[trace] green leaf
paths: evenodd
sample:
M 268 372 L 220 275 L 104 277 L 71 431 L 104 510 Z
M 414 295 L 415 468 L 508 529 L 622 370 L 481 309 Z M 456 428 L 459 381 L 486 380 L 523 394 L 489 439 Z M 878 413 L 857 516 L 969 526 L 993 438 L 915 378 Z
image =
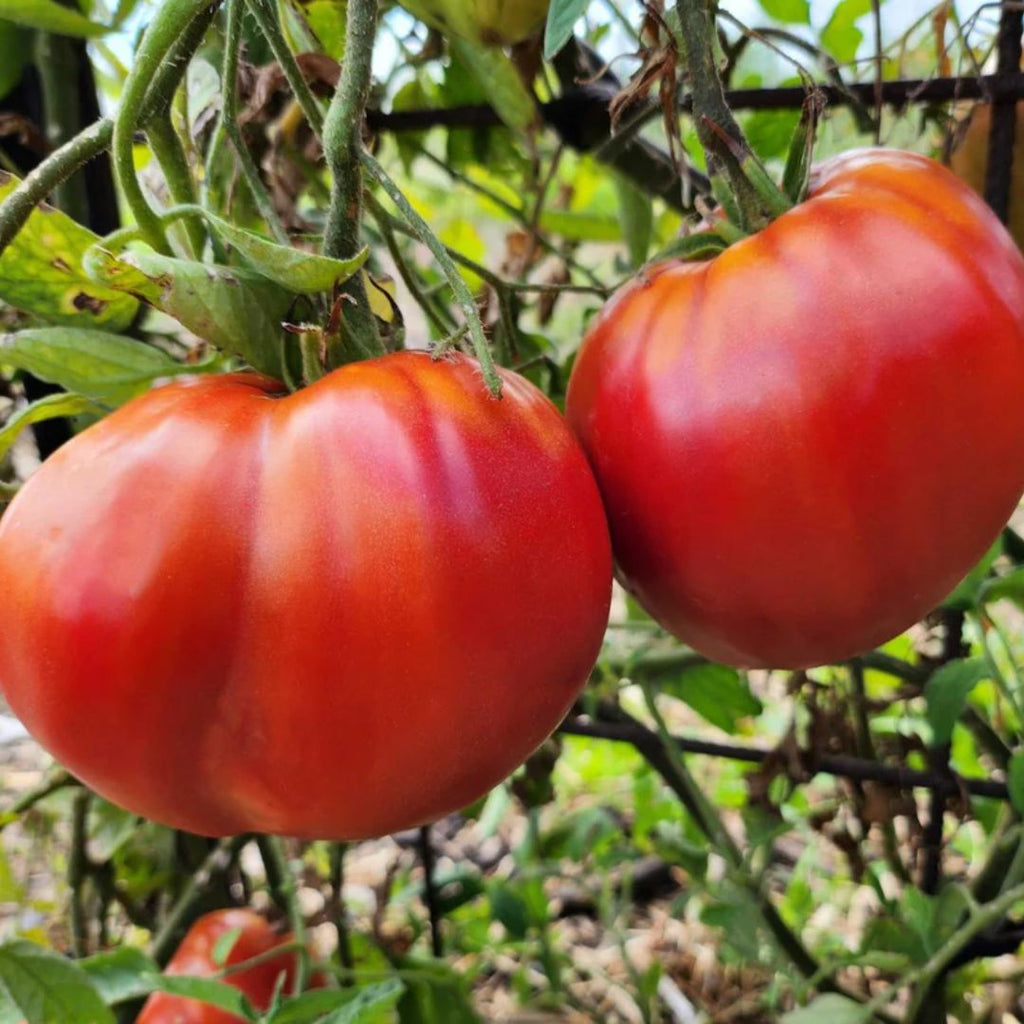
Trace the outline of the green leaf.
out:
M 327 55 L 340 62 L 344 56 L 346 31 L 347 0 L 314 0 L 304 5 L 305 17 L 311 29 Z
M 942 602 L 943 606 L 967 610 L 973 609 L 988 591 L 987 580 L 993 564 L 1003 550 L 1003 540 L 1001 534 L 993 543 L 986 553 L 948 597 Z M 1024 584 L 1024 575 L 1022 575 L 1022 584 Z
M 43 204 L 35 209 L 21 230 L 0 257 L 0 299 L 12 306 L 54 323 L 121 331 L 131 323 L 138 310 L 138 302 L 129 296 L 99 285 L 88 277 L 83 267 L 84 254 L 98 241 L 98 237 L 63 213 Z M 19 185 L 15 177 L 0 171 L 0 202 Z
M 225 352 L 239 355 L 257 370 L 282 380 L 283 333 L 282 324 L 295 301 L 292 293 L 251 270 L 208 265 L 147 252 L 135 252 L 118 256 L 96 245 L 88 255 L 86 264 L 90 273 L 106 285 L 130 293 L 170 315 L 195 334 Z
M 165 975 L 158 975 L 155 981 L 155 989 L 170 994 L 196 1000 L 211 1005 L 249 1020 L 256 1020 L 256 1016 L 248 1000 L 240 990 L 223 982 L 207 978 Z
M 155 962 L 141 950 L 129 947 L 122 947 L 110 951 L 99 953 L 77 962 L 87 975 L 105 1004 L 112 1005 L 145 996 L 152 992 L 160 980 L 160 971 Z
M 34 1024 L 114 1024 L 114 1016 L 104 1003 L 89 977 L 79 966 L 59 955 L 27 941 L 17 940 L 0 946 L 0 1015 L 14 1015 Z
M 489 887 L 489 899 L 493 918 L 504 926 L 510 938 L 515 941 L 522 941 L 526 937 L 529 926 L 529 915 L 527 905 L 520 895 L 515 892 L 506 881 L 500 881 Z
M 780 1024 L 862 1024 L 870 1019 L 870 1014 L 863 1005 L 838 994 L 828 993 L 816 997 L 805 1007 L 786 1013 L 780 1020 Z
M 745 717 L 759 715 L 763 709 L 761 702 L 753 695 L 745 678 L 734 669 L 719 664 L 707 663 L 686 667 L 673 678 L 662 678 L 661 685 L 663 692 L 681 700 L 712 724 L 729 733 L 735 733 L 740 720 Z
M 230 953 L 242 932 L 242 928 L 236 927 L 229 930 L 220 936 L 217 940 L 212 951 L 212 959 L 215 964 L 222 967 L 227 963 Z
M 939 668 L 927 681 L 924 692 L 927 704 L 927 719 L 933 731 L 933 745 L 938 746 L 949 742 L 952 737 L 953 727 L 965 705 L 968 696 L 973 688 L 983 680 L 991 678 L 991 672 L 985 659 L 979 657 L 953 661 Z
M 1024 814 L 1024 750 L 1019 750 L 1012 757 L 1007 768 L 1007 783 L 1010 797 L 1013 807 L 1020 813 Z
M 107 27 L 90 21 L 77 11 L 52 0 L 0 0 L 0 18 L 24 26 L 76 37 L 87 38 L 98 36 L 110 31 Z
M 533 97 L 524 84 L 515 66 L 507 55 L 500 50 L 477 45 L 464 39 L 453 37 L 448 40 L 451 50 L 473 75 L 504 124 L 519 131 L 525 131 L 537 118 L 537 108 Z
M 399 979 L 393 978 L 375 985 L 360 989 L 350 1001 L 344 1004 L 322 1020 L 322 1024 L 377 1024 L 395 1019 L 393 1009 L 405 992 L 406 987 Z
M 653 205 L 650 195 L 643 192 L 626 179 L 616 176 L 614 180 L 619 200 L 619 219 L 623 237 L 626 243 L 631 266 L 637 268 L 643 265 L 647 258 L 653 233 Z
M 13 334 L 0 336 L 0 363 L 26 371 L 46 381 L 106 404 L 117 405 L 148 388 L 154 380 L 190 371 L 196 368 L 185 366 L 153 346 L 119 335 L 83 328 L 52 327 L 27 329 Z
M 479 1018 L 471 1006 L 464 980 L 443 963 L 415 961 L 406 965 L 414 968 L 406 978 L 405 991 L 398 1005 L 398 1014 L 401 1024 L 479 1024 Z M 331 1020 L 331 1024 L 351 1024 L 347 1020 L 342 1022 Z
M 789 23 L 810 24 L 810 6 L 807 0 L 759 0 L 761 8 L 771 17 L 779 21 Z
M 987 581 L 979 590 L 977 604 L 981 605 L 1000 600 L 1009 600 L 1024 608 L 1024 568 L 1018 568 L 999 578 Z
M 858 20 L 871 12 L 871 0 L 840 0 L 821 34 L 821 42 L 824 49 L 840 64 L 851 62 L 855 58 L 864 34 L 855 24 Z
M 35 423 L 57 418 L 73 416 L 88 412 L 102 412 L 90 399 L 80 395 L 59 393 L 47 396 L 18 411 L 0 427 L 0 460 L 5 456 L 22 430 Z
M 19 82 L 25 65 L 31 57 L 31 37 L 25 29 L 9 22 L 0 22 L 0 99 L 4 98 Z
M 337 259 L 303 251 L 289 246 L 278 244 L 255 233 L 230 223 L 198 207 L 188 207 L 209 221 L 223 240 L 237 251 L 253 269 L 263 277 L 297 294 L 311 295 L 332 290 L 337 283 L 348 280 L 365 264 L 369 256 L 369 250 L 366 246 L 355 256 L 349 259 Z
M 588 5 L 588 0 L 552 0 L 547 19 L 544 41 L 544 58 L 549 61 L 567 44 L 572 36 L 575 24 L 584 14 Z

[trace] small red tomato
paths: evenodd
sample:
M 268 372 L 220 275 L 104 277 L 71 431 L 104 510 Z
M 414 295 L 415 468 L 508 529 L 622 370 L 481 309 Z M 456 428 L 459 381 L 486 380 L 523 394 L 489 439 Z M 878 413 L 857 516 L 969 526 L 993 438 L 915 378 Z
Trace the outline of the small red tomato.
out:
M 33 735 L 76 776 L 112 801 L 158 821 L 208 836 L 258 831 L 314 838 L 351 839 L 379 835 L 435 820 L 476 800 L 522 762 L 554 729 L 588 678 L 601 644 L 611 595 L 611 552 L 602 505 L 586 458 L 554 406 L 531 383 L 507 371 L 500 401 L 488 395 L 474 360 L 406 352 L 344 367 L 294 395 L 253 374 L 174 382 L 140 397 L 73 439 L 42 466 L 0 519 L 0 622 L 17 625 L 0 629 L 0 684 L 11 706 Z
M 620 576 L 650 613 L 677 636 L 712 658 L 740 666 L 803 667 L 843 660 L 892 638 L 940 602 L 983 554 L 1016 506 L 1024 481 L 1024 259 L 984 203 L 946 169 L 923 157 L 886 150 L 845 154 L 817 169 L 808 200 L 709 262 L 665 264 L 623 289 L 605 308 L 583 344 L 569 386 L 566 416 L 590 457 L 604 499 Z
M 291 941 L 291 935 L 278 936 L 264 918 L 247 909 L 229 909 L 211 912 L 199 918 L 192 926 L 165 969 L 167 975 L 209 978 L 229 967 L 263 955 Z M 245 994 L 256 1010 L 263 1011 L 268 1009 L 280 976 L 284 975 L 284 993 L 290 992 L 296 968 L 296 953 L 289 951 L 250 967 L 226 974 L 222 980 Z M 154 993 L 147 1001 L 135 1024 L 234 1024 L 242 1018 L 206 1003 L 164 993 Z M 224 963 L 215 961 L 216 945 L 228 932 L 238 932 Z

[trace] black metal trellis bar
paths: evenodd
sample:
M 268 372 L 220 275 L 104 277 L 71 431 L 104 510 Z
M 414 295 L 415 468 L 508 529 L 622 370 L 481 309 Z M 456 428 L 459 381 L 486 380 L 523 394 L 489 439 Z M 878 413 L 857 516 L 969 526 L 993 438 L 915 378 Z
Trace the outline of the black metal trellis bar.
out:
M 806 761 L 804 765 L 809 775 L 823 773 L 853 780 L 874 782 L 896 789 L 920 788 L 938 791 L 951 796 L 963 793 L 1005 801 L 1010 799 L 1007 784 L 998 780 L 969 779 L 954 775 L 917 770 L 898 765 L 889 765 L 845 755 L 822 755 Z M 566 719 L 559 728 L 560 733 L 628 743 L 637 746 L 658 737 L 639 723 L 594 721 L 576 717 Z M 764 764 L 775 752 L 760 747 L 727 744 L 676 736 L 674 741 L 683 752 L 735 760 L 753 764 Z
M 976 77 L 957 77 L 895 80 L 882 83 L 881 96 L 883 104 L 896 107 L 961 100 L 981 100 L 999 103 L 1024 99 L 1024 73 L 1015 72 Z M 368 125 L 373 131 L 388 132 L 417 131 L 432 127 L 465 128 L 500 126 L 501 122 L 493 108 L 484 103 L 442 108 L 384 112 L 377 110 L 367 112 Z M 808 95 L 804 86 L 787 87 L 730 90 L 726 95 L 730 108 L 740 110 L 799 109 Z M 831 107 L 855 103 L 871 104 L 875 101 L 875 83 L 853 83 L 842 87 L 823 83 L 817 86 Z M 607 97 L 583 90 L 571 99 L 580 115 L 607 119 Z M 568 93 L 540 106 L 545 122 L 556 125 L 567 101 Z M 690 97 L 684 96 L 680 107 L 687 109 Z

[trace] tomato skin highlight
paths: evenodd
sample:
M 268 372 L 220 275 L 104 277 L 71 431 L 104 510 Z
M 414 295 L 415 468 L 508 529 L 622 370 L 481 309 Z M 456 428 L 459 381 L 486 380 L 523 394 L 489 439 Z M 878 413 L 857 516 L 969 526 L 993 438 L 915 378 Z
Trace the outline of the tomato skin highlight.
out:
M 256 958 L 290 942 L 293 937 L 277 935 L 266 920 L 249 909 L 228 909 L 209 912 L 195 921 L 165 969 L 167 975 L 206 978 L 219 974 L 224 968 Z M 256 1010 L 264 1011 L 269 1008 L 280 974 L 285 974 L 284 992 L 290 992 L 297 964 L 296 952 L 290 951 L 247 968 L 227 974 L 220 980 L 244 993 Z M 209 1004 L 165 993 L 150 995 L 135 1024 L 235 1024 L 243 1018 Z M 221 937 L 237 930 L 238 934 L 223 964 L 217 963 L 214 954 Z M 322 981 L 315 978 L 311 987 L 321 987 Z
M 33 735 L 76 776 L 112 801 L 160 822 L 212 837 L 254 831 L 336 840 L 372 837 L 431 821 L 471 803 L 507 775 L 555 728 L 589 676 L 600 647 L 610 599 L 612 556 L 603 509 L 586 458 L 553 405 L 530 382 L 504 370 L 502 399 L 488 395 L 474 359 L 405 352 L 347 366 L 292 396 L 253 374 L 174 381 L 133 401 L 60 448 L 25 485 L 0 521 L 0 621 L 18 624 L 0 632 L 0 684 L 11 706 Z
M 846 154 L 816 169 L 809 200 L 709 262 L 663 264 L 615 295 L 588 332 L 570 380 L 566 416 L 591 460 L 608 513 L 619 576 L 649 612 L 677 636 L 710 658 L 743 667 L 801 668 L 843 660 L 891 639 L 942 601 L 984 552 L 1012 513 L 1024 488 L 1024 264 L 1010 237 L 980 200 L 942 166 L 917 155 L 871 150 Z

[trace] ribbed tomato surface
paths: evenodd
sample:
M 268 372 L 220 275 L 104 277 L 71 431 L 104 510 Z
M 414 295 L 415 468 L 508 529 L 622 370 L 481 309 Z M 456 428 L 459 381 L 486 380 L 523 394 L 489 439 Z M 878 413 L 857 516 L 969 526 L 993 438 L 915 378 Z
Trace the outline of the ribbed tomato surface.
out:
M 136 399 L 65 445 L 23 488 L 0 522 L 0 684 L 15 713 L 58 760 L 101 794 L 138 813 L 200 834 L 221 835 L 251 830 L 336 840 L 367 837 L 427 822 L 474 801 L 519 764 L 554 728 L 583 685 L 599 650 L 610 598 L 611 560 L 606 521 L 586 458 L 552 404 L 526 380 L 506 372 L 501 401 L 488 396 L 474 360 L 406 352 L 344 367 L 292 396 L 254 374 L 200 378 L 168 384 Z
M 681 638 L 715 659 L 742 666 L 802 667 L 845 659 L 893 637 L 941 601 L 984 552 L 1012 512 L 1024 487 L 1024 262 L 1009 236 L 978 197 L 938 164 L 913 154 L 863 150 L 837 158 L 817 170 L 808 200 L 709 262 L 665 264 L 628 286 L 609 303 L 586 338 L 571 379 L 566 415 L 591 459 L 608 513 L 619 572 L 650 613 Z

